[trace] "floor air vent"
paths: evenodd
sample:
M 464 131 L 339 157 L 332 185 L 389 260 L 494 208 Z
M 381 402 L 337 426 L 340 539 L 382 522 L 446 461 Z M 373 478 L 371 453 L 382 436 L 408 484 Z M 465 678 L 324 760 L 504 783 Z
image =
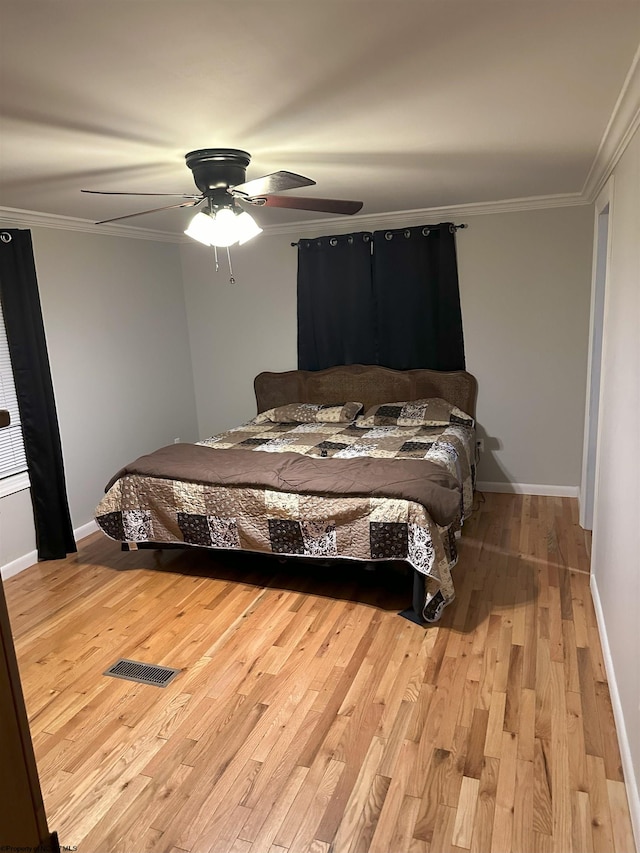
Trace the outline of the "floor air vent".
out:
M 181 670 L 177 669 L 139 662 L 126 659 L 120 659 L 102 674 L 114 677 L 160 687 L 166 687 L 171 681 Z

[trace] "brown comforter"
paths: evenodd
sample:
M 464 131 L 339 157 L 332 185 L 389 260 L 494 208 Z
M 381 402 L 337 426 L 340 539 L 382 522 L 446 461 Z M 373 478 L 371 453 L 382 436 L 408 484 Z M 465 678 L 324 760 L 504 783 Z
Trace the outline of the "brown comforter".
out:
M 460 517 L 460 484 L 444 467 L 425 459 L 317 458 L 289 452 L 276 453 L 249 453 L 245 450 L 218 450 L 212 447 L 184 443 L 169 445 L 139 458 L 118 471 L 107 485 L 105 492 L 120 478 L 126 475 L 137 475 L 211 485 L 227 485 L 331 496 L 375 496 L 413 501 L 424 506 L 438 525 L 447 526 Z

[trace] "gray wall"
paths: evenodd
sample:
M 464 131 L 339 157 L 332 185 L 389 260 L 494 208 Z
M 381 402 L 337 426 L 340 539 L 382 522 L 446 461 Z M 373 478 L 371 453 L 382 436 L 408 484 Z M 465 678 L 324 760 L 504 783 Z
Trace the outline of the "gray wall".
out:
M 193 441 L 197 435 L 196 410 L 178 244 L 36 227 L 32 229 L 36 267 L 63 448 L 72 521 L 75 529 L 89 523 L 107 481 L 117 468 L 149 449 L 169 443 L 176 437 Z M 0 517 L 11 524 L 3 524 L 1 566 L 34 549 L 32 513 L 24 492 L 0 499 Z M 5 540 L 5 527 L 11 527 Z
M 594 598 L 601 611 L 600 629 L 604 647 L 609 652 L 613 672 L 608 672 L 619 730 L 628 736 L 628 751 L 622 743 L 623 761 L 637 843 L 640 843 L 640 817 L 638 793 L 640 774 L 640 579 L 639 563 L 640 545 L 640 464 L 638 454 L 638 428 L 640 414 L 640 130 L 635 135 L 615 169 L 610 217 L 610 257 L 606 287 L 593 538 L 592 565 Z
M 32 229 L 38 276 L 64 452 L 69 498 L 74 528 L 89 524 L 105 483 L 118 467 L 140 454 L 180 437 L 183 441 L 199 439 L 249 419 L 255 413 L 252 380 L 261 370 L 284 370 L 296 367 L 296 254 L 290 234 L 266 236 L 231 252 L 237 285 L 229 285 L 223 254 L 220 271 L 215 274 L 211 252 L 196 244 L 175 244 L 38 227 Z M 585 390 L 592 227 L 592 207 L 586 206 L 464 217 L 471 227 L 457 234 L 468 369 L 479 378 L 478 420 L 488 446 L 478 473 L 481 481 L 575 487 L 579 484 Z M 31 552 L 35 546 L 28 492 L 0 498 L 0 566 Z
M 478 377 L 479 387 L 477 416 L 481 435 L 485 434 L 485 453 L 478 472 L 481 481 L 576 487 L 580 484 L 587 366 L 593 218 L 591 205 L 524 212 L 469 217 L 469 229 L 459 233 L 459 271 L 468 369 Z
M 252 379 L 262 370 L 288 370 L 296 367 L 296 251 L 290 246 L 291 237 L 269 237 L 261 236 L 240 248 L 231 249 L 235 285 L 230 285 L 225 251 L 220 252 L 220 271 L 215 273 L 212 251 L 198 244 L 181 245 L 183 275 L 197 404 L 199 434 L 203 438 L 246 421 L 256 413 Z
M 586 206 L 464 217 L 470 228 L 458 232 L 460 283 L 468 368 L 479 380 L 478 419 L 487 447 L 479 469 L 479 480 L 500 483 L 537 484 L 576 488 L 580 482 L 586 379 L 592 233 L 592 207 Z M 230 285 L 224 266 L 216 275 L 210 252 L 196 244 L 181 247 L 200 436 L 206 436 L 250 418 L 255 412 L 252 381 L 259 371 L 296 368 L 296 250 L 290 247 L 291 235 L 263 236 L 231 253 L 237 285 Z

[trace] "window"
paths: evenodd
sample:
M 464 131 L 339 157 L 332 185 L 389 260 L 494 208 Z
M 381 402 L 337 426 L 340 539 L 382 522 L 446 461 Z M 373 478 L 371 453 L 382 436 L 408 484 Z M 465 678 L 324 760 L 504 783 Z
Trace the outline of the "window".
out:
M 0 307 L 0 409 L 5 409 L 9 411 L 11 418 L 10 427 L 0 428 L 0 481 L 20 473 L 27 471 L 27 466 L 24 448 L 12 368 L 3 316 Z

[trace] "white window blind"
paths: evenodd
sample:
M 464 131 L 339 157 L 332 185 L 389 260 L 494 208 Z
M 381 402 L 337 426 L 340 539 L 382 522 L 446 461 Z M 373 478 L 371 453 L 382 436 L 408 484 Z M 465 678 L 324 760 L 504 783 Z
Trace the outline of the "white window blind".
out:
M 9 411 L 11 418 L 10 427 L 0 428 L 0 480 L 27 470 L 21 427 L 11 363 L 3 315 L 0 306 L 0 409 L 5 409 Z

